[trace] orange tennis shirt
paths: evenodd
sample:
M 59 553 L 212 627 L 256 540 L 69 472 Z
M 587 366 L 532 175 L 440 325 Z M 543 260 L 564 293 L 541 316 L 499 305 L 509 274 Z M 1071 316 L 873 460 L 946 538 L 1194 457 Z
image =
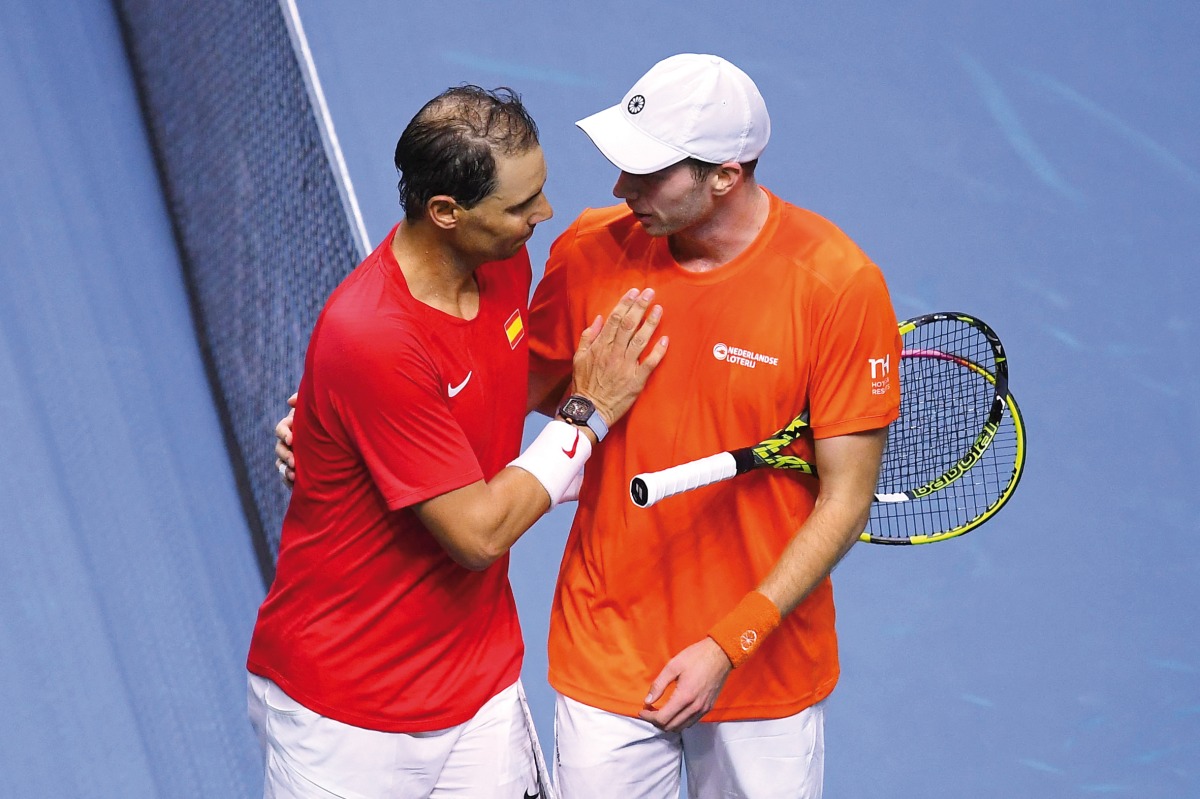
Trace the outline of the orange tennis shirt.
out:
M 685 271 L 672 259 L 666 239 L 650 237 L 624 206 L 585 212 L 555 243 L 531 307 L 531 370 L 560 377 L 569 375 L 572 355 L 584 327 L 598 314 L 606 314 L 629 288 L 653 287 L 665 312 L 658 333 L 670 336 L 670 349 L 640 398 L 591 455 L 565 551 L 552 611 L 549 646 L 549 678 L 556 691 L 586 704 L 623 715 L 637 715 L 651 683 L 670 658 L 698 640 L 764 578 L 815 505 L 817 478 L 766 469 L 664 500 L 649 509 L 638 509 L 628 498 L 632 476 L 760 441 L 807 407 L 817 439 L 884 427 L 898 416 L 898 324 L 880 270 L 833 223 L 769 194 L 770 216 L 756 240 L 734 260 L 705 274 Z M 818 702 L 831 692 L 839 675 L 831 583 L 826 578 L 749 660 L 730 676 L 707 721 L 784 717 Z M 811 440 L 798 444 L 797 454 L 812 459 Z

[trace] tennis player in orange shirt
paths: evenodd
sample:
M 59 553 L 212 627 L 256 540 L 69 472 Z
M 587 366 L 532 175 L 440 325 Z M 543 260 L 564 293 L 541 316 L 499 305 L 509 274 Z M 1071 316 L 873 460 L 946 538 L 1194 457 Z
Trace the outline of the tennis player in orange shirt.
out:
M 592 318 L 631 285 L 654 285 L 672 350 L 632 410 L 614 428 L 588 465 L 562 565 L 551 618 L 549 678 L 557 693 L 555 774 L 563 799 L 678 796 L 682 761 L 692 797 L 819 797 L 823 791 L 823 703 L 839 677 L 830 571 L 850 548 L 866 521 L 889 423 L 898 416 L 899 383 L 872 381 L 870 361 L 900 357 L 896 319 L 881 272 L 845 234 L 827 220 L 779 199 L 755 181 L 755 166 L 771 135 L 768 111 L 753 81 L 737 67 L 716 56 L 685 54 L 663 60 L 636 82 L 620 103 L 577 123 L 620 172 L 613 192 L 625 205 L 584 212 L 556 241 L 531 305 L 531 394 L 551 414 L 568 388 L 573 344 Z M 809 408 L 814 436 L 801 456 L 819 463 L 821 479 L 765 469 L 639 510 L 627 496 L 630 477 L 759 440 L 802 409 Z

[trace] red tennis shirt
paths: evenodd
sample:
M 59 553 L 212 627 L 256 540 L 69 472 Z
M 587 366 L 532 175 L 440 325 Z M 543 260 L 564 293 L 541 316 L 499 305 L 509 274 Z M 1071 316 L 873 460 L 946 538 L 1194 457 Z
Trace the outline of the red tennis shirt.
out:
M 519 676 L 523 647 L 508 571 L 508 555 L 480 573 L 456 564 L 414 515 L 412 505 L 497 474 L 519 451 L 526 405 L 528 356 L 525 324 L 531 273 L 527 252 L 477 269 L 480 309 L 472 321 L 454 317 L 414 300 L 391 251 L 393 232 L 333 293 L 318 319 L 307 352 L 295 418 L 294 449 L 301 468 L 283 525 L 276 577 L 259 612 L 248 659 L 248 670 L 276 681 L 292 698 L 322 715 L 359 727 L 391 732 L 431 731 L 460 724 Z

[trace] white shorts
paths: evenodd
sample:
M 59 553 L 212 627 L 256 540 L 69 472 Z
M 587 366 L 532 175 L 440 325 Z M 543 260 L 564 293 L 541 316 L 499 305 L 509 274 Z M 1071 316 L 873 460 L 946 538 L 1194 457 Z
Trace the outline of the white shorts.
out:
M 687 768 L 689 799 L 821 799 L 823 787 L 824 743 L 824 702 L 787 718 L 762 720 L 698 723 L 680 733 L 668 733 L 644 721 L 593 708 L 558 694 L 556 703 L 554 773 L 561 799 L 678 799 L 681 763 Z
M 540 786 L 536 734 L 529 719 L 520 681 L 491 698 L 470 721 L 448 729 L 418 733 L 388 733 L 351 726 L 317 714 L 292 699 L 271 680 L 250 673 L 248 689 L 249 714 L 265 753 L 265 799 L 425 799 L 429 797 L 492 797 L 518 799 L 552 796 Z

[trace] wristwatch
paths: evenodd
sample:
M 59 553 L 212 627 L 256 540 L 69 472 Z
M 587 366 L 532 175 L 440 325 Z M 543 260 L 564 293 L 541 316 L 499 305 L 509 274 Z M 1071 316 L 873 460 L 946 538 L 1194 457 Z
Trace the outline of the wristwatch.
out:
M 591 430 L 596 437 L 597 442 L 602 441 L 609 431 L 607 425 L 590 400 L 580 395 L 571 395 L 558 411 L 559 415 L 569 423 L 579 426 L 585 426 Z

